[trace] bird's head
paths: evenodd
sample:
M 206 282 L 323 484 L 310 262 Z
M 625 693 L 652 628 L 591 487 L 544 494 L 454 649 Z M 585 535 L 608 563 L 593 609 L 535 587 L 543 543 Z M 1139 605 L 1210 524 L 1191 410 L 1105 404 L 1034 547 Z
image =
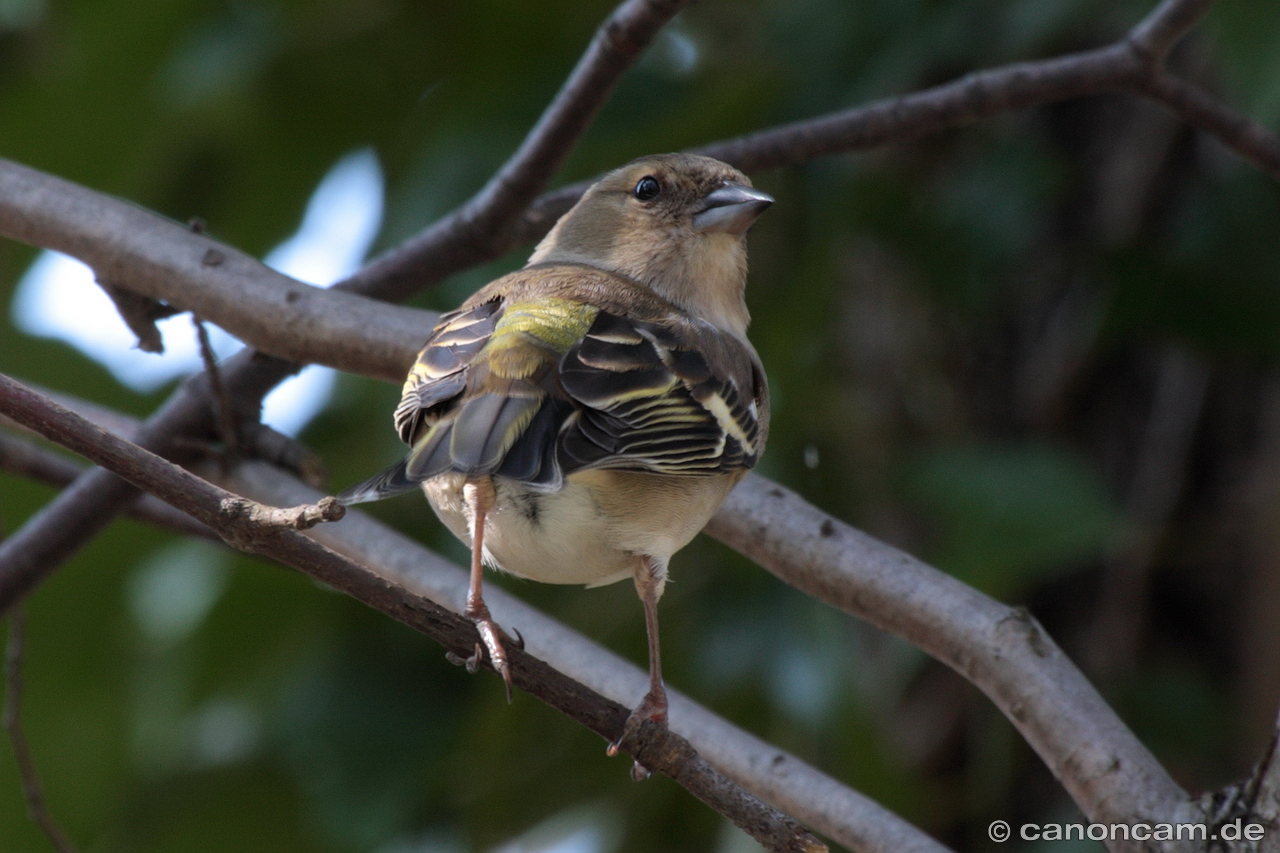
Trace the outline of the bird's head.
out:
M 685 154 L 669 154 L 640 158 L 604 176 L 586 191 L 577 204 L 559 220 L 530 257 L 529 264 L 570 263 L 589 265 L 639 281 L 669 301 L 735 335 L 744 338 L 749 317 L 743 297 L 747 269 L 744 233 L 774 199 L 751 187 L 751 181 L 738 170 L 711 158 Z

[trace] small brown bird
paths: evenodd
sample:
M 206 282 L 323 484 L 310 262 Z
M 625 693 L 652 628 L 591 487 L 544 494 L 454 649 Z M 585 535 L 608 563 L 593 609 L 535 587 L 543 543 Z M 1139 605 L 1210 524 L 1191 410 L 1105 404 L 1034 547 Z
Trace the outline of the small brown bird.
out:
M 394 424 L 411 450 L 400 464 L 339 496 L 348 505 L 421 487 L 438 517 L 472 549 L 470 589 L 464 614 L 475 623 L 483 641 L 467 664 L 474 673 L 484 653 L 511 688 L 503 635 L 482 598 L 482 564 L 548 583 L 601 585 L 632 577 L 643 603 L 649 640 L 650 690 L 628 719 L 624 737 L 646 719 L 666 723 L 667 701 L 661 675 L 656 608 L 671 556 L 698 533 L 762 453 L 768 426 L 768 389 L 758 357 L 747 339 L 745 232 L 774 199 L 753 188 L 743 173 L 711 158 L 671 153 L 639 159 L 601 178 L 555 225 L 522 269 L 492 282 L 438 322 L 406 381 Z

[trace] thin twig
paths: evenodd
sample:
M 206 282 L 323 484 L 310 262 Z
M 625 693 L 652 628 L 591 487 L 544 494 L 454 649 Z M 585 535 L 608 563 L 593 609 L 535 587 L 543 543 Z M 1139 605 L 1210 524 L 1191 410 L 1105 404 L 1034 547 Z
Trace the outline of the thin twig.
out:
M 5 700 L 3 722 L 12 746 L 21 781 L 21 785 L 29 817 L 40 826 L 59 853 L 76 853 L 76 848 L 63 831 L 47 808 L 31 751 L 23 729 L 20 711 L 23 687 L 22 670 L 24 615 L 21 608 L 15 608 L 9 615 L 8 637 L 5 658 Z
M 1150 78 L 1142 78 L 1134 84 L 1135 91 L 1150 97 L 1190 124 L 1209 134 L 1280 181 L 1280 139 L 1268 128 L 1256 121 L 1235 111 L 1199 88 L 1171 74 L 1160 74 Z
M 308 484 L 319 490 L 329 479 L 328 469 L 319 455 L 300 441 L 284 434 L 259 421 L 240 423 L 240 440 L 245 457 L 266 461 L 293 472 Z
M 233 406 L 222 379 L 220 370 L 205 323 L 198 315 L 192 314 L 191 318 L 197 337 L 199 350 L 213 399 L 215 425 L 224 447 L 224 465 L 229 465 L 240 446 L 239 431 Z
M 456 654 L 469 655 L 479 639 L 472 622 L 428 599 L 413 595 L 295 531 L 296 515 L 327 520 L 339 515 L 322 506 L 314 513 L 279 515 L 267 508 L 245 511 L 246 501 L 117 436 L 0 374 L 0 412 L 60 445 L 81 454 L 216 529 L 230 544 L 276 559 L 350 595 L 432 637 Z M 670 776 L 773 851 L 821 851 L 827 847 L 788 817 L 746 792 L 702 761 L 684 739 L 666 729 L 651 726 L 642 731 L 630 753 L 646 767 Z M 622 731 L 629 709 L 598 694 L 514 646 L 509 653 L 514 684 L 607 738 L 616 739 Z M 228 513 L 228 505 L 242 509 Z

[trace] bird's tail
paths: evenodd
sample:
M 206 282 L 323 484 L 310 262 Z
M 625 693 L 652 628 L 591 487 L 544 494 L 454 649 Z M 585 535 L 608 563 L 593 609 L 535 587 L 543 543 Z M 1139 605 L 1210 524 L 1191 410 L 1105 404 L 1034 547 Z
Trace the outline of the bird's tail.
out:
M 355 486 L 346 489 L 337 496 L 337 500 L 344 506 L 380 500 L 419 488 L 420 481 L 411 479 L 407 475 L 406 468 L 407 458 L 401 461 L 375 476 Z

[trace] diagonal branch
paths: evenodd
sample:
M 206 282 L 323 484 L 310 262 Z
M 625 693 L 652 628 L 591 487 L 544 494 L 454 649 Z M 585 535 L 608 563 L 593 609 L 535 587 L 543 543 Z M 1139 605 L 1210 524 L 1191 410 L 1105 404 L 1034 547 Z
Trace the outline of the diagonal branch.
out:
M 32 442 L 0 431 L 0 469 L 53 487 L 64 488 L 85 472 L 85 465 L 39 446 Z M 143 495 L 124 511 L 131 518 L 185 535 L 217 539 L 216 535 L 207 527 L 150 495 Z
M 1162 0 L 1162 2 L 1130 31 L 1127 39 L 1135 48 L 1148 55 L 1153 66 L 1163 63 L 1172 49 L 1202 18 L 1213 4 L 1215 0 Z
M 747 172 L 801 163 L 821 156 L 873 149 L 914 139 L 1004 113 L 1087 96 L 1126 91 L 1153 99 L 1190 123 L 1213 136 L 1280 181 L 1280 140 L 1275 133 L 1197 88 L 1169 74 L 1162 65 L 1170 50 L 1201 18 L 1213 0 L 1164 0 L 1129 32 L 1111 45 L 1043 60 L 1014 63 L 969 74 L 957 80 L 901 96 L 881 100 L 690 149 L 726 161 Z M 498 235 L 485 254 L 471 259 L 472 264 L 492 259 L 516 245 L 539 239 L 591 183 L 582 181 L 540 196 L 507 235 Z M 418 287 L 424 288 L 465 266 L 419 266 Z M 411 243 L 384 256 L 388 264 Z
M 375 260 L 336 287 L 382 299 L 399 302 L 452 272 L 473 266 L 493 256 L 493 247 L 513 242 L 504 233 L 555 175 L 570 150 L 611 95 L 623 74 L 633 65 L 664 24 L 693 0 L 626 0 L 602 23 L 575 69 L 514 154 L 474 197 L 397 249 Z
M 741 730 L 672 689 L 672 728 L 688 738 L 707 760 L 748 791 L 794 815 L 850 849 L 875 853 L 945 853 L 945 849 L 892 813 L 798 759 Z M 458 613 L 464 605 L 468 584 L 468 573 L 403 535 L 357 511 L 348 513 L 342 524 L 317 527 L 310 536 L 331 549 L 374 570 L 387 581 L 442 604 Z M 545 615 L 497 586 L 485 596 L 497 620 L 519 628 L 526 637 L 528 652 L 625 707 L 648 688 L 647 673 Z M 273 466 L 252 461 L 233 468 L 228 485 L 236 492 L 271 505 L 288 506 L 316 502 L 321 496 Z M 139 425 L 127 417 L 64 395 L 58 402 L 122 437 L 132 435 Z M 0 434 L 0 468 L 39 479 L 41 473 L 28 474 L 21 465 L 6 466 L 5 437 Z M 153 504 L 195 525 L 199 522 L 147 494 L 137 505 Z M 157 513 L 146 520 L 168 527 L 169 518 Z
M 1208 133 L 1280 181 L 1280 139 L 1268 128 L 1256 121 L 1235 111 L 1200 88 L 1171 74 L 1163 73 L 1136 81 L 1134 89 L 1160 103 L 1187 123 Z
M 83 455 L 211 527 L 233 546 L 278 560 L 365 603 L 435 639 L 451 651 L 466 657 L 479 639 L 472 622 L 425 597 L 412 594 L 298 532 L 297 528 L 341 517 L 341 507 L 322 501 L 318 510 L 337 509 L 337 514 L 313 513 L 314 507 L 300 507 L 293 511 L 274 510 L 238 497 L 99 427 L 7 377 L 0 374 L 0 412 L 57 443 Z M 641 732 L 631 754 L 648 768 L 667 774 L 771 850 L 789 853 L 815 853 L 828 849 L 792 820 L 740 788 L 706 763 L 682 737 L 649 723 Z M 608 739 L 618 738 L 629 711 L 514 646 L 509 653 L 514 684 Z
M 757 475 L 751 475 L 733 491 L 706 531 L 761 564 L 789 585 L 905 639 L 953 668 L 985 693 L 1013 723 L 1063 785 L 1089 820 L 1100 823 L 1143 821 L 1194 822 L 1192 802 L 1027 611 L 996 602 L 938 570 L 827 515 L 792 492 Z

